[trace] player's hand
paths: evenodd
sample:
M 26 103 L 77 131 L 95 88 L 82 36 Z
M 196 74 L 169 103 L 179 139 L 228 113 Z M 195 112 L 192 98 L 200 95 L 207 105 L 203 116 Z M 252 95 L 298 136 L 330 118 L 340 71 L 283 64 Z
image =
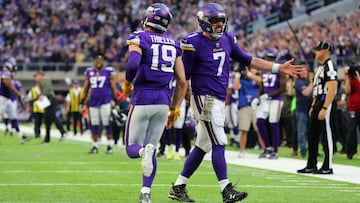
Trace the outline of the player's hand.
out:
M 133 88 L 133 84 L 129 83 L 131 82 L 125 81 L 122 83 L 122 92 L 123 92 L 125 96 L 130 96 L 131 92 L 132 94 Z
M 299 75 L 302 75 L 303 71 L 306 71 L 305 67 L 302 65 L 292 65 L 293 61 L 294 63 L 294 57 L 283 64 L 281 64 L 279 68 L 279 72 L 290 75 L 295 78 L 298 78 Z
M 169 109 L 169 113 L 167 121 L 167 125 L 166 126 L 168 129 L 172 127 L 174 123 L 178 118 L 179 116 L 180 118 L 180 110 L 177 108 L 173 109 Z
M 259 97 L 260 99 L 261 100 L 265 100 L 269 99 L 268 94 L 264 94 Z
M 253 109 L 257 109 L 256 108 L 259 103 L 259 99 L 257 98 L 256 98 L 251 102 L 251 106 Z

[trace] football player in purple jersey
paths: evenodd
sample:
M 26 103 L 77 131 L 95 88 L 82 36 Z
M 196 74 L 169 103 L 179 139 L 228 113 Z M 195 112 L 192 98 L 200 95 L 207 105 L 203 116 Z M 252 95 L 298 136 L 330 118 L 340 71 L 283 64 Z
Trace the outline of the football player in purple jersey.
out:
M 276 63 L 252 56 L 240 48 L 237 44 L 237 40 L 233 33 L 227 31 L 228 16 L 226 12 L 219 4 L 213 3 L 204 4 L 204 5 L 197 15 L 201 31 L 188 34 L 181 42 L 181 47 L 183 50 L 183 60 L 185 67 L 186 79 L 191 81 L 191 87 L 193 95 L 191 101 L 194 114 L 199 119 L 198 133 L 195 146 L 187 158 L 182 171 L 173 186 L 169 194 L 169 198 L 179 201 L 186 202 L 194 202 L 187 194 L 186 187 L 188 180 L 194 173 L 201 163 L 206 153 L 212 150 L 212 164 L 219 183 L 223 199 L 223 202 L 234 202 L 239 201 L 247 197 L 248 193 L 236 191 L 228 179 L 226 162 L 225 157 L 225 146 L 227 143 L 227 138 L 224 130 L 226 89 L 228 85 L 229 75 L 229 66 L 230 58 L 247 66 L 261 70 L 290 74 L 294 76 L 304 70 L 304 66 L 296 66 L 291 64 L 294 59 L 290 60 L 283 64 Z
M 144 30 L 135 32 L 130 35 L 127 40 L 129 53 L 128 62 L 126 68 L 126 79 L 121 86 L 126 96 L 132 92 L 131 104 L 126 125 L 126 152 L 130 158 L 142 158 L 142 170 L 143 178 L 142 187 L 139 196 L 139 202 L 143 203 L 151 202 L 151 187 L 156 173 L 157 163 L 155 153 L 155 147 L 159 142 L 165 126 L 165 123 L 169 129 L 173 124 L 180 115 L 180 106 L 185 96 L 187 88 L 187 82 L 185 79 L 184 67 L 181 58 L 182 53 L 179 42 L 165 34 L 172 17 L 168 7 L 161 3 L 154 3 L 146 9 L 142 23 Z M 176 81 L 176 87 L 172 95 L 171 84 L 175 77 Z
M 256 106 L 260 103 L 257 109 L 257 126 L 265 145 L 265 150 L 258 156 L 261 158 L 277 159 L 277 154 L 280 143 L 280 128 L 279 123 L 283 102 L 283 92 L 285 91 L 286 81 L 286 74 L 273 73 L 268 71 L 262 71 L 261 74 L 262 82 L 259 88 L 257 98 L 252 101 L 252 107 Z M 277 57 L 277 50 L 273 48 L 267 49 L 266 59 L 268 60 L 275 61 Z M 266 123 L 266 119 L 269 119 L 270 131 L 267 128 Z
M 90 154 L 94 154 L 98 153 L 98 143 L 100 136 L 100 123 L 105 128 L 106 134 L 108 144 L 106 153 L 109 154 L 113 153 L 112 147 L 113 143 L 112 134 L 112 126 L 110 125 L 111 109 L 111 102 L 114 97 L 115 99 L 116 91 L 114 74 L 115 74 L 113 67 L 104 67 L 104 60 L 102 56 L 97 56 L 94 62 L 94 67 L 90 67 L 85 70 L 85 79 L 83 89 L 83 93 L 81 101 L 81 104 L 83 104 L 88 95 L 90 89 L 89 104 L 88 103 L 89 109 L 93 146 L 89 152 Z
M 16 117 L 16 103 L 16 99 L 21 97 L 20 89 L 20 85 L 16 85 L 15 79 L 14 81 L 13 76 L 14 73 L 17 69 L 16 62 L 13 60 L 8 60 L 4 65 L 4 69 L 0 74 L 0 117 L 4 117 L 5 112 L 6 113 L 8 118 L 11 122 L 11 126 L 17 133 L 20 140 L 20 144 L 30 140 L 33 137 L 25 136 L 20 130 L 17 118 Z M 18 88 L 15 87 L 18 86 Z

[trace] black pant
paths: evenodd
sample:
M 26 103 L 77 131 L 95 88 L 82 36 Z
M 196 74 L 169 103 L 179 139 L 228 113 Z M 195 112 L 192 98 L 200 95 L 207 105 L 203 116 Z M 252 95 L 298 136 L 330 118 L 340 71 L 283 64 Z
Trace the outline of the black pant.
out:
M 293 116 L 289 116 L 291 117 L 284 117 L 280 118 L 280 123 L 281 129 L 280 133 L 281 133 L 283 139 L 285 137 L 286 145 L 286 147 L 294 147 L 295 142 L 294 141 L 294 137 L 296 137 L 294 133 L 296 128 L 294 126 L 294 121 Z M 283 134 L 283 129 L 285 133 L 285 136 Z
M 34 125 L 34 131 L 35 137 L 40 137 L 41 131 L 41 126 L 43 121 L 43 117 L 44 113 L 37 113 L 33 112 L 33 116 L 32 114 Z
M 62 137 L 65 133 L 65 131 L 61 122 L 56 116 L 55 114 L 56 112 L 57 103 L 56 98 L 52 96 L 48 96 L 48 100 L 49 99 L 51 104 L 45 109 L 44 116 L 44 121 L 46 128 L 46 135 L 44 141 L 45 142 L 47 143 L 50 142 L 50 139 L 51 123 L 52 125 L 53 121 L 60 132 Z
M 82 134 L 82 121 L 81 123 L 82 116 L 81 112 L 70 112 L 68 116 L 72 118 L 73 124 L 73 132 L 75 136 L 77 133 L 77 124 L 80 123 L 80 130 Z M 68 127 L 68 131 L 70 130 Z M 72 120 L 70 119 L 69 119 L 67 120 Z
M 330 118 L 335 114 L 336 104 L 333 102 L 331 106 L 328 107 L 327 111 L 330 111 L 330 116 L 326 116 L 325 120 L 319 120 L 318 115 L 321 110 L 323 106 L 324 101 L 317 99 L 313 107 L 312 113 L 310 117 L 310 121 L 308 135 L 308 152 L 307 168 L 317 168 L 317 162 L 318 150 L 319 142 L 321 141 L 325 155 L 323 164 L 321 168 L 326 170 L 332 168 L 332 161 L 333 151 L 333 141 L 332 137 L 333 127 L 331 121 L 330 123 Z
M 360 112 L 349 111 L 350 122 L 348 124 L 348 131 L 346 139 L 346 152 L 348 156 L 352 156 L 357 153 L 357 147 L 358 143 L 357 136 L 357 128 L 359 128 L 360 126 Z

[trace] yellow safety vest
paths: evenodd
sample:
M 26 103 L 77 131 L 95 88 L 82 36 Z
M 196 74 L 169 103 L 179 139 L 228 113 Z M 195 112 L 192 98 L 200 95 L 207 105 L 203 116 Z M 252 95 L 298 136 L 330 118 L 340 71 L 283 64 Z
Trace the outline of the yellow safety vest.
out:
M 36 103 L 37 102 L 33 102 L 33 112 L 36 113 L 44 113 L 44 109 L 39 108 Z M 35 86 L 31 88 L 32 98 L 33 99 L 38 97 L 39 96 L 37 91 L 37 87 Z
M 75 92 L 73 88 L 72 87 L 69 91 L 70 99 L 70 106 L 71 112 L 79 112 L 80 102 L 81 97 L 83 90 L 81 89 L 79 94 L 77 95 L 75 95 Z

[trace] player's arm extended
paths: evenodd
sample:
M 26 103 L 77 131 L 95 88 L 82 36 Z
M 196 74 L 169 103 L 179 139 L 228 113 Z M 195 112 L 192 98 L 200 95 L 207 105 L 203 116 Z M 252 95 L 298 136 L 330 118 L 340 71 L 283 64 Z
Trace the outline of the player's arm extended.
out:
M 292 65 L 294 59 L 291 59 L 286 62 L 282 64 L 280 64 L 269 61 L 264 60 L 260 58 L 254 57 L 253 56 L 250 65 L 253 68 L 260 70 L 268 71 L 276 73 L 277 72 L 290 75 L 294 77 L 294 78 L 298 78 L 298 74 L 299 76 L 305 69 L 305 67 L 301 65 Z

